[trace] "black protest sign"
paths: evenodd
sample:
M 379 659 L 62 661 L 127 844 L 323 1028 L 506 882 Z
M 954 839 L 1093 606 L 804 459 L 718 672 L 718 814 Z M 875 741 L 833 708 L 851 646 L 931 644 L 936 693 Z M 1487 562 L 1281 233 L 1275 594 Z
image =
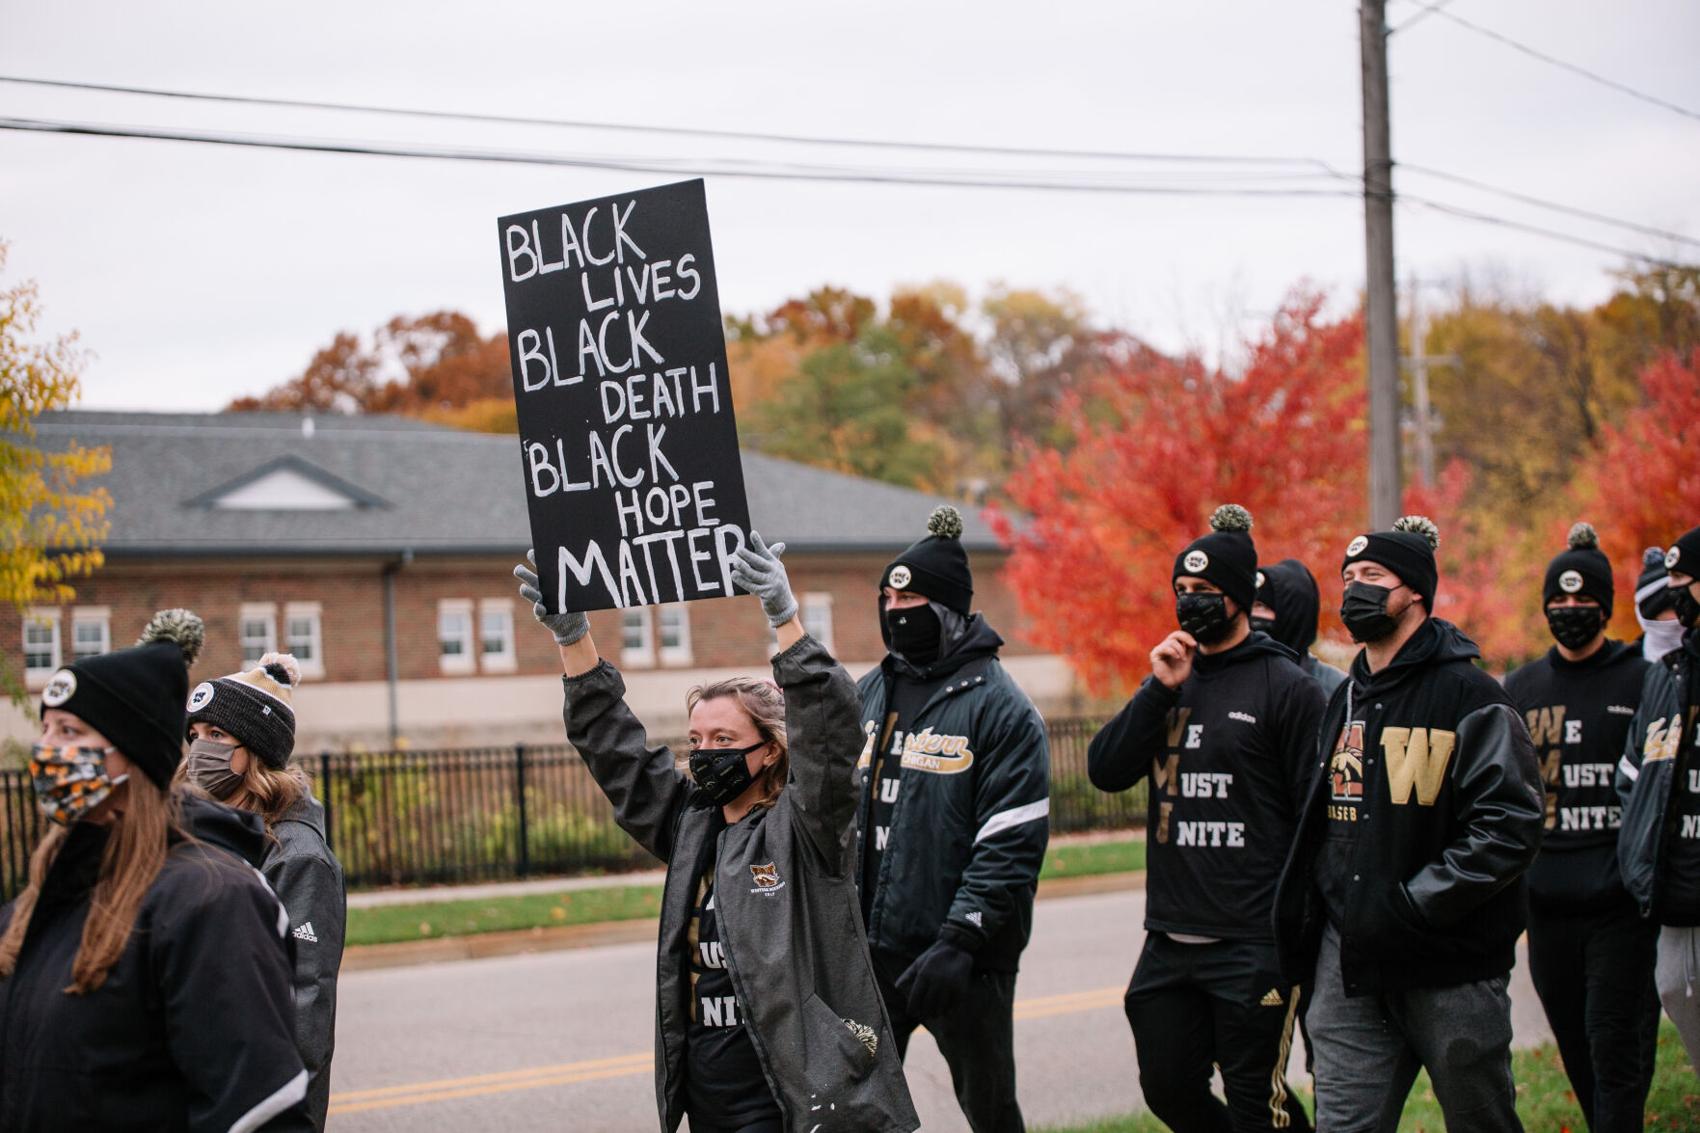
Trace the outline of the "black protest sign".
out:
M 749 524 L 702 180 L 698 180 L 500 218 L 498 222 L 511 360 L 529 516 L 544 600 L 551 611 L 620 608 L 733 595 L 730 566 Z

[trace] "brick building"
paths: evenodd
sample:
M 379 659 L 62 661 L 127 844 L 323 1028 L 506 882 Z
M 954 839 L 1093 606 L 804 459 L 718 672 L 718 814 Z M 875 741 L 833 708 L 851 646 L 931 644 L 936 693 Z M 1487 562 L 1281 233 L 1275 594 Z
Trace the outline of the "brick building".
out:
M 552 641 L 518 600 L 510 570 L 529 542 L 520 463 L 513 438 L 463 432 L 401 418 L 248 414 L 190 415 L 73 411 L 43 416 L 37 443 L 58 448 L 71 441 L 111 448 L 113 469 L 103 481 L 114 497 L 104 569 L 77 584 L 74 603 L 0 616 L 0 631 L 33 690 L 72 657 L 131 643 L 154 609 L 185 605 L 204 617 L 209 637 L 194 679 L 229 673 L 273 648 L 296 653 L 305 674 L 295 701 L 303 750 L 359 748 L 464 746 L 561 739 L 559 665 Z M 933 497 L 748 452 L 742 459 L 754 528 L 789 545 L 786 560 L 806 624 L 858 675 L 883 655 L 875 613 L 875 583 L 884 564 L 923 531 Z M 688 686 L 727 673 L 765 670 L 768 632 L 754 599 L 742 598 L 592 614 L 597 645 L 625 671 L 633 705 L 658 734 L 680 731 Z M 983 520 L 967 514 L 964 540 L 976 569 L 976 604 L 1009 640 L 1005 663 L 1043 710 L 1066 711 L 1076 696 L 1066 664 L 1023 643 L 1015 603 L 998 575 L 1004 556 Z M 19 739 L 33 732 L 29 719 L 8 707 L 0 731 Z

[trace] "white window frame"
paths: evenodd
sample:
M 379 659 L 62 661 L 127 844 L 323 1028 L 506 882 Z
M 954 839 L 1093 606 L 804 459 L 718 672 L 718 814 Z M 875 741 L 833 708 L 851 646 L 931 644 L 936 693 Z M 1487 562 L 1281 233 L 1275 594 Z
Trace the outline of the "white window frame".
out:
M 693 662 L 690 612 L 688 603 L 674 603 L 657 607 L 655 642 L 660 664 L 664 666 L 690 666 Z M 670 647 L 665 640 L 664 622 L 668 616 L 678 616 L 679 641 Z
M 478 628 L 474 603 L 469 599 L 441 599 L 438 604 L 437 635 L 440 668 L 443 673 L 459 675 L 474 673 L 477 667 Z M 464 618 L 465 631 L 458 637 L 463 649 L 459 654 L 444 653 L 441 646 L 445 640 L 452 640 L 445 635 L 443 621 L 448 615 L 457 615 Z
M 485 672 L 513 672 L 517 666 L 514 629 L 514 602 L 508 598 L 484 599 L 479 602 L 476 635 L 479 663 Z M 505 627 L 502 633 L 503 648 L 497 652 L 487 652 L 485 646 L 487 637 L 484 622 L 489 617 L 501 618 Z
M 805 630 L 829 652 L 834 652 L 833 633 L 833 613 L 834 597 L 831 592 L 806 592 L 801 596 L 800 617 Z
M 53 675 L 63 666 L 61 611 L 56 607 L 35 607 L 26 611 L 21 621 L 20 634 L 20 643 L 24 648 L 24 670 L 26 689 L 37 690 L 45 686 Z M 51 640 L 49 644 L 50 662 L 48 666 L 29 666 L 28 659 L 31 651 L 28 640 L 28 631 L 31 626 L 45 626 L 51 630 Z
M 78 658 L 103 654 L 111 650 L 110 615 L 110 607 L 75 607 L 72 612 L 71 651 L 73 658 Z M 99 648 L 97 652 L 85 654 L 79 651 L 78 628 L 91 625 L 97 626 L 99 630 Z
M 285 605 L 283 616 L 285 650 L 296 657 L 303 677 L 324 677 L 325 670 L 322 624 L 322 605 L 318 602 L 292 602 Z M 296 637 L 290 633 L 290 622 L 297 619 L 306 619 L 310 621 L 311 629 L 305 640 L 311 653 L 310 659 L 301 657 Z
M 254 665 L 264 653 L 275 652 L 277 648 L 277 603 L 242 603 L 239 609 L 238 626 L 238 645 L 244 668 Z M 246 623 L 251 621 L 263 621 L 266 627 L 266 634 L 259 646 L 259 655 L 249 658 L 250 639 L 246 632 Z
M 647 607 L 631 607 L 621 610 L 621 665 L 626 668 L 653 668 L 656 662 L 654 649 L 655 639 L 653 620 Z M 626 645 L 626 631 L 628 624 L 642 629 L 642 645 L 630 646 Z

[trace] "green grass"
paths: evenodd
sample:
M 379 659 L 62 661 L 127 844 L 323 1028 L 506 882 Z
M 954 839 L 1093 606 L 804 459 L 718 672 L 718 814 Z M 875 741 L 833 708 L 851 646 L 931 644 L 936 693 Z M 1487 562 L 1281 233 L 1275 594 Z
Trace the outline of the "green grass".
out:
M 661 892 L 658 886 L 609 886 L 571 892 L 504 896 L 475 900 L 441 901 L 349 909 L 346 942 L 350 946 L 432 939 L 564 925 L 575 925 L 657 917 Z M 1143 840 L 1076 844 L 1050 849 L 1040 875 L 1046 879 L 1120 873 L 1144 868 L 1145 846 Z
M 1517 1084 L 1519 1116 L 1529 1133 L 1585 1133 L 1587 1126 L 1573 1098 L 1555 1047 L 1549 1044 L 1513 1052 L 1513 1074 Z M 1658 1130 L 1689 1130 L 1700 1128 L 1700 1084 L 1690 1066 L 1674 1027 L 1665 1019 L 1661 1024 L 1654 1081 L 1646 1108 L 1646 1128 Z M 1443 1133 L 1445 1127 L 1426 1074 L 1421 1074 L 1408 1099 L 1399 1128 L 1400 1133 Z M 1080 1125 L 1035 1129 L 1033 1133 L 1165 1133 L 1167 1127 L 1147 1112 Z M 1300 1088 L 1308 1111 L 1315 1115 L 1309 1090 Z

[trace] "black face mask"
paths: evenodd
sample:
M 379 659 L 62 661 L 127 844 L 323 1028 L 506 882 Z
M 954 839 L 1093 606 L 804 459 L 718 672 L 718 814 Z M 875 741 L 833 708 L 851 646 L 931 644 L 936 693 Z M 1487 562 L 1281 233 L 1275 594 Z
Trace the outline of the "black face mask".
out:
M 689 754 L 689 767 L 693 780 L 715 806 L 724 806 L 739 798 L 755 779 L 748 767 L 747 756 L 765 745 L 765 741 L 742 749 L 692 749 Z
M 1545 613 L 1551 634 L 1560 645 L 1572 650 L 1578 650 L 1595 640 L 1604 627 L 1604 611 L 1598 606 L 1555 606 L 1546 608 Z
M 926 666 L 938 659 L 941 649 L 942 626 L 938 615 L 929 604 L 896 609 L 887 608 L 884 612 L 889 647 L 913 665 Z
M 1176 596 L 1176 617 L 1180 628 L 1191 635 L 1202 645 L 1211 645 L 1224 639 L 1232 632 L 1234 622 L 1227 613 L 1225 596 L 1219 593 L 1185 593 Z
M 1371 643 L 1386 637 L 1398 627 L 1398 617 L 1388 612 L 1388 604 L 1392 589 L 1355 581 L 1346 585 L 1340 610 L 1341 621 L 1354 641 L 1360 643 Z
M 1700 600 L 1696 600 L 1692 595 L 1691 586 L 1672 590 L 1672 607 L 1680 624 L 1687 628 L 1693 628 L 1700 619 Z
M 1273 637 L 1275 633 L 1276 619 L 1253 616 L 1250 620 L 1250 625 L 1253 631 L 1261 632 Z

